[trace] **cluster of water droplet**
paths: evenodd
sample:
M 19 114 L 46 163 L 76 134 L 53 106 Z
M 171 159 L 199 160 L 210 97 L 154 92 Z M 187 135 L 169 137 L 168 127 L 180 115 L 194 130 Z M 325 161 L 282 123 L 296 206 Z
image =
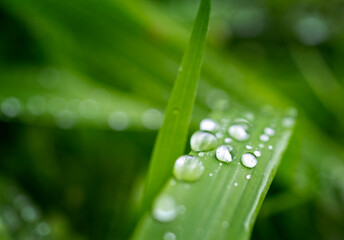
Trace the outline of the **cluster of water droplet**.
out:
M 10 236 L 14 239 L 51 239 L 51 228 L 49 224 L 42 219 L 40 211 L 33 205 L 29 198 L 18 189 L 12 182 L 4 178 L 0 178 L 0 190 L 1 188 L 0 197 L 0 223 L 5 225 Z
M 246 119 L 239 118 L 232 121 L 225 119 L 218 121 L 208 118 L 201 121 L 200 126 L 200 130 L 196 131 L 191 137 L 190 144 L 192 151 L 197 153 L 194 155 L 184 155 L 178 158 L 175 162 L 173 172 L 175 179 L 184 182 L 186 189 L 190 188 L 189 182 L 194 182 L 201 178 L 205 170 L 205 166 L 203 161 L 206 161 L 208 156 L 215 156 L 219 162 L 218 166 L 220 167 L 224 164 L 231 164 L 237 157 L 237 152 L 233 144 L 235 142 L 243 143 L 249 141 L 251 134 L 252 125 L 248 120 L 252 121 L 256 118 L 253 113 L 245 113 Z M 255 168 L 258 163 L 258 159 L 262 156 L 262 151 L 268 143 L 275 135 L 275 129 L 273 125 L 265 127 L 259 137 L 260 142 L 257 147 L 250 143 L 245 144 L 246 151 L 240 156 L 238 164 L 242 164 L 246 168 L 251 169 Z M 155 202 L 152 215 L 157 220 L 161 222 L 168 222 L 172 221 L 180 214 L 185 212 L 186 208 L 182 205 L 178 206 L 175 199 L 171 196 L 167 195 L 160 195 Z M 282 126 L 287 128 L 291 126 L 291 119 L 295 118 L 289 117 L 282 119 Z M 171 232 L 166 232 L 162 239 L 176 239 L 175 233 Z M 230 225 L 224 220 L 221 227 L 226 228 Z M 252 176 L 250 173 L 245 175 L 246 180 L 250 180 Z M 220 168 L 208 174 L 211 178 Z M 177 184 L 174 178 L 170 183 L 173 186 Z M 273 145 L 268 145 L 266 149 L 273 150 Z M 234 182 L 230 187 L 239 185 L 238 182 Z

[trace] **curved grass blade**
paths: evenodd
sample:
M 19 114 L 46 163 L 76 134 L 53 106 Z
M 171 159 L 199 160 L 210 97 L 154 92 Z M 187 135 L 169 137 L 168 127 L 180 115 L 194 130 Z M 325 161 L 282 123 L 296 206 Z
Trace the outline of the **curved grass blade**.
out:
M 236 149 L 236 153 L 232 155 L 234 160 L 228 163 L 219 162 L 216 158 L 216 149 L 204 153 L 203 155 L 193 151 L 189 155 L 198 156 L 204 164 L 204 172 L 200 179 L 190 183 L 170 178 L 167 182 L 159 195 L 168 196 L 174 198 L 177 214 L 176 218 L 169 222 L 161 222 L 154 218 L 151 213 L 146 213 L 140 222 L 132 239 L 162 239 L 166 235 L 173 235 L 177 239 L 213 239 L 233 239 L 240 240 L 249 238 L 258 212 L 279 165 L 281 157 L 287 145 L 292 132 L 294 117 L 281 113 L 269 113 L 259 112 L 247 114 L 247 109 L 243 109 L 237 106 L 232 106 L 230 111 L 213 113 L 211 116 L 220 126 L 216 136 L 218 136 L 218 144 L 228 144 Z M 250 139 L 243 141 L 229 140 L 228 129 L 239 119 L 250 119 L 254 119 L 249 129 Z M 244 153 L 254 153 L 258 164 L 252 168 L 245 167 L 241 160 Z M 269 126 L 273 131 L 265 130 Z
M 150 164 L 147 183 L 145 189 L 143 201 L 143 209 L 147 209 L 152 200 L 169 177 L 172 169 L 175 158 L 184 152 L 186 140 L 188 132 L 189 123 L 195 99 L 197 85 L 200 74 L 204 53 L 206 36 L 208 26 L 210 11 L 210 0 L 202 0 L 199 9 L 194 25 L 188 46 L 182 60 L 181 66 L 168 103 L 164 121 L 161 129 L 158 135 Z

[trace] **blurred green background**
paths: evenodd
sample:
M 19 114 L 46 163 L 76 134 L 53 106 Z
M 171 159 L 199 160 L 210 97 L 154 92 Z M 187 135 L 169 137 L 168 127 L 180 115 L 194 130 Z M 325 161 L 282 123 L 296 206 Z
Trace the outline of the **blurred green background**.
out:
M 137 207 L 155 137 L 163 119 L 163 113 L 188 39 L 199 1 L 193 0 L 25 0 L 0 0 L 0 239 L 127 239 L 135 226 Z M 226 99 L 255 108 L 267 106 L 278 109 L 294 105 L 299 110 L 299 120 L 295 133 L 257 220 L 252 239 L 344 239 L 344 67 L 344 0 L 263 1 L 213 0 L 212 13 L 208 37 L 208 43 L 191 126 L 191 132 L 220 100 Z

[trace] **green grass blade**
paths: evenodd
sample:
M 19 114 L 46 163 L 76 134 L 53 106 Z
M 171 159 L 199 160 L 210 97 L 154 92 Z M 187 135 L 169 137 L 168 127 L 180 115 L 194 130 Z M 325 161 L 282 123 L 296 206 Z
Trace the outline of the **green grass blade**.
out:
M 237 150 L 236 157 L 231 163 L 222 163 L 216 159 L 216 149 L 207 152 L 200 158 L 204 165 L 205 171 L 199 180 L 189 183 L 173 179 L 168 180 L 160 194 L 170 196 L 174 199 L 178 215 L 172 222 L 162 223 L 153 218 L 150 213 L 146 213 L 140 222 L 134 235 L 134 239 L 162 239 L 169 232 L 173 233 L 177 239 L 202 239 L 206 240 L 221 239 L 233 239 L 240 240 L 249 238 L 258 212 L 279 165 L 281 157 L 287 145 L 292 132 L 294 118 L 287 114 L 277 113 L 255 112 L 250 131 L 250 138 L 244 142 L 233 141 L 229 144 Z M 219 132 L 224 135 L 218 137 L 219 145 L 224 143 L 229 136 L 227 131 L 236 119 L 251 115 L 245 115 L 248 110 L 234 105 L 230 111 L 212 113 L 211 118 L 222 124 Z M 241 156 L 246 153 L 252 153 L 257 150 L 261 152 L 261 157 L 257 157 L 258 162 L 256 166 L 251 169 L 243 166 L 241 162 Z M 272 127 L 276 132 L 265 142 L 260 138 L 266 127 Z M 192 151 L 190 155 L 199 156 L 197 152 Z
M 180 69 L 167 106 L 164 122 L 157 138 L 152 157 L 149 170 L 147 183 L 144 194 L 143 205 L 143 209 L 146 209 L 154 197 L 169 177 L 170 177 L 174 159 L 184 152 L 188 131 L 189 123 L 195 99 L 197 85 L 200 74 L 201 66 L 203 59 L 210 12 L 210 0 L 202 0 L 199 9 L 194 25 L 189 43 L 183 58 Z

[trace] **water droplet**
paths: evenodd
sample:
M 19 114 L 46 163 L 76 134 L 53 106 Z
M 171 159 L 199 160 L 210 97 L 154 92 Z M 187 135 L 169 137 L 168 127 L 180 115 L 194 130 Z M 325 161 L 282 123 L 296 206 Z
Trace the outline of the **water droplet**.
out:
M 44 98 L 39 96 L 32 96 L 34 97 L 30 97 L 27 103 L 27 108 L 28 112 L 29 112 L 33 115 L 40 115 L 44 113 L 46 109 L 46 102 Z
M 163 240 L 176 240 L 176 235 L 174 233 L 170 232 L 166 232 L 164 235 Z
M 246 130 L 246 129 L 243 125 L 237 124 L 230 126 L 228 130 L 229 135 L 233 138 L 238 141 L 244 141 L 248 140 L 250 136 Z
M 269 150 L 272 150 L 273 148 L 272 144 L 271 146 L 270 144 L 268 147 Z
M 170 222 L 174 220 L 176 218 L 177 214 L 177 209 L 175 201 L 173 197 L 168 195 L 161 195 L 155 200 L 152 214 L 155 219 L 161 222 Z
M 248 181 L 251 177 L 251 175 L 246 175 L 246 179 L 248 179 Z
M 220 145 L 216 150 L 216 157 L 219 161 L 226 162 L 231 162 L 235 156 L 235 150 L 232 146 L 228 145 Z
M 288 128 L 292 127 L 295 123 L 295 119 L 291 117 L 286 117 L 282 119 L 282 125 L 287 128 Z
M 222 166 L 224 164 L 220 163 L 219 162 L 219 166 Z
M 217 138 L 221 138 L 220 139 L 224 137 L 223 133 L 222 132 L 218 132 L 215 134 Z
M 254 147 L 251 145 L 246 145 L 245 148 L 249 150 L 250 150 Z
M 173 179 L 170 180 L 170 185 L 173 186 L 177 185 L 176 184 L 176 181 Z
M 4 100 L 3 101 L 1 105 L 1 109 L 3 112 L 7 117 L 15 117 L 19 115 L 21 111 L 21 105 L 20 101 L 17 98 L 11 97 Z
M 213 175 L 213 173 L 209 173 L 209 176 L 212 177 Z
M 237 187 L 238 185 L 237 181 L 236 183 L 235 181 L 234 186 Z
M 208 151 L 213 149 L 216 148 L 217 144 L 218 144 L 217 139 L 214 135 L 208 132 L 206 132 L 198 131 L 194 133 L 191 138 L 191 149 L 198 152 L 201 151 Z
M 246 167 L 251 168 L 255 167 L 257 164 L 257 160 L 255 156 L 253 154 L 249 153 L 246 153 L 242 155 L 241 160 L 242 164 Z
M 257 157 L 261 157 L 261 152 L 259 150 L 255 150 L 257 151 L 254 151 L 254 155 Z
M 129 123 L 129 119 L 126 113 L 120 111 L 116 111 L 116 112 L 111 113 L 108 119 L 108 123 L 109 127 L 115 130 L 119 131 L 124 130 L 128 127 Z
M 231 143 L 233 140 L 230 138 L 225 138 L 224 141 L 226 143 Z
M 179 205 L 177 208 L 177 212 L 180 214 L 184 214 L 186 211 L 186 207 L 183 205 Z
M 270 141 L 269 140 L 269 136 L 265 134 L 261 134 L 263 135 L 260 135 L 259 139 L 264 142 Z
M 228 96 L 226 92 L 220 89 L 213 89 L 209 91 L 206 97 L 206 102 L 208 106 L 212 109 L 225 109 L 229 107 L 229 101 Z
M 269 136 L 273 136 L 275 134 L 275 130 L 271 128 L 268 127 L 264 129 L 264 133 Z
M 201 157 L 202 157 L 206 154 L 203 152 L 199 152 L 198 156 Z
M 198 157 L 186 155 L 183 155 L 177 159 L 174 165 L 174 169 L 173 172 L 175 177 L 179 180 L 192 182 L 198 180 L 202 175 L 204 171 L 204 166 L 202 162 Z
M 163 117 L 164 118 L 163 114 L 160 110 L 156 109 L 149 109 L 145 111 L 142 116 L 142 122 L 143 126 L 149 129 L 154 130 L 159 129 L 163 121 Z
M 259 148 L 264 148 L 264 145 L 265 144 L 261 143 L 257 146 L 259 146 Z
M 206 131 L 213 132 L 217 130 L 218 130 L 219 126 L 218 125 L 214 120 L 210 119 L 203 119 L 200 124 L 200 128 L 202 131 Z
M 229 222 L 227 221 L 223 221 L 221 225 L 222 228 L 228 228 L 229 226 Z

